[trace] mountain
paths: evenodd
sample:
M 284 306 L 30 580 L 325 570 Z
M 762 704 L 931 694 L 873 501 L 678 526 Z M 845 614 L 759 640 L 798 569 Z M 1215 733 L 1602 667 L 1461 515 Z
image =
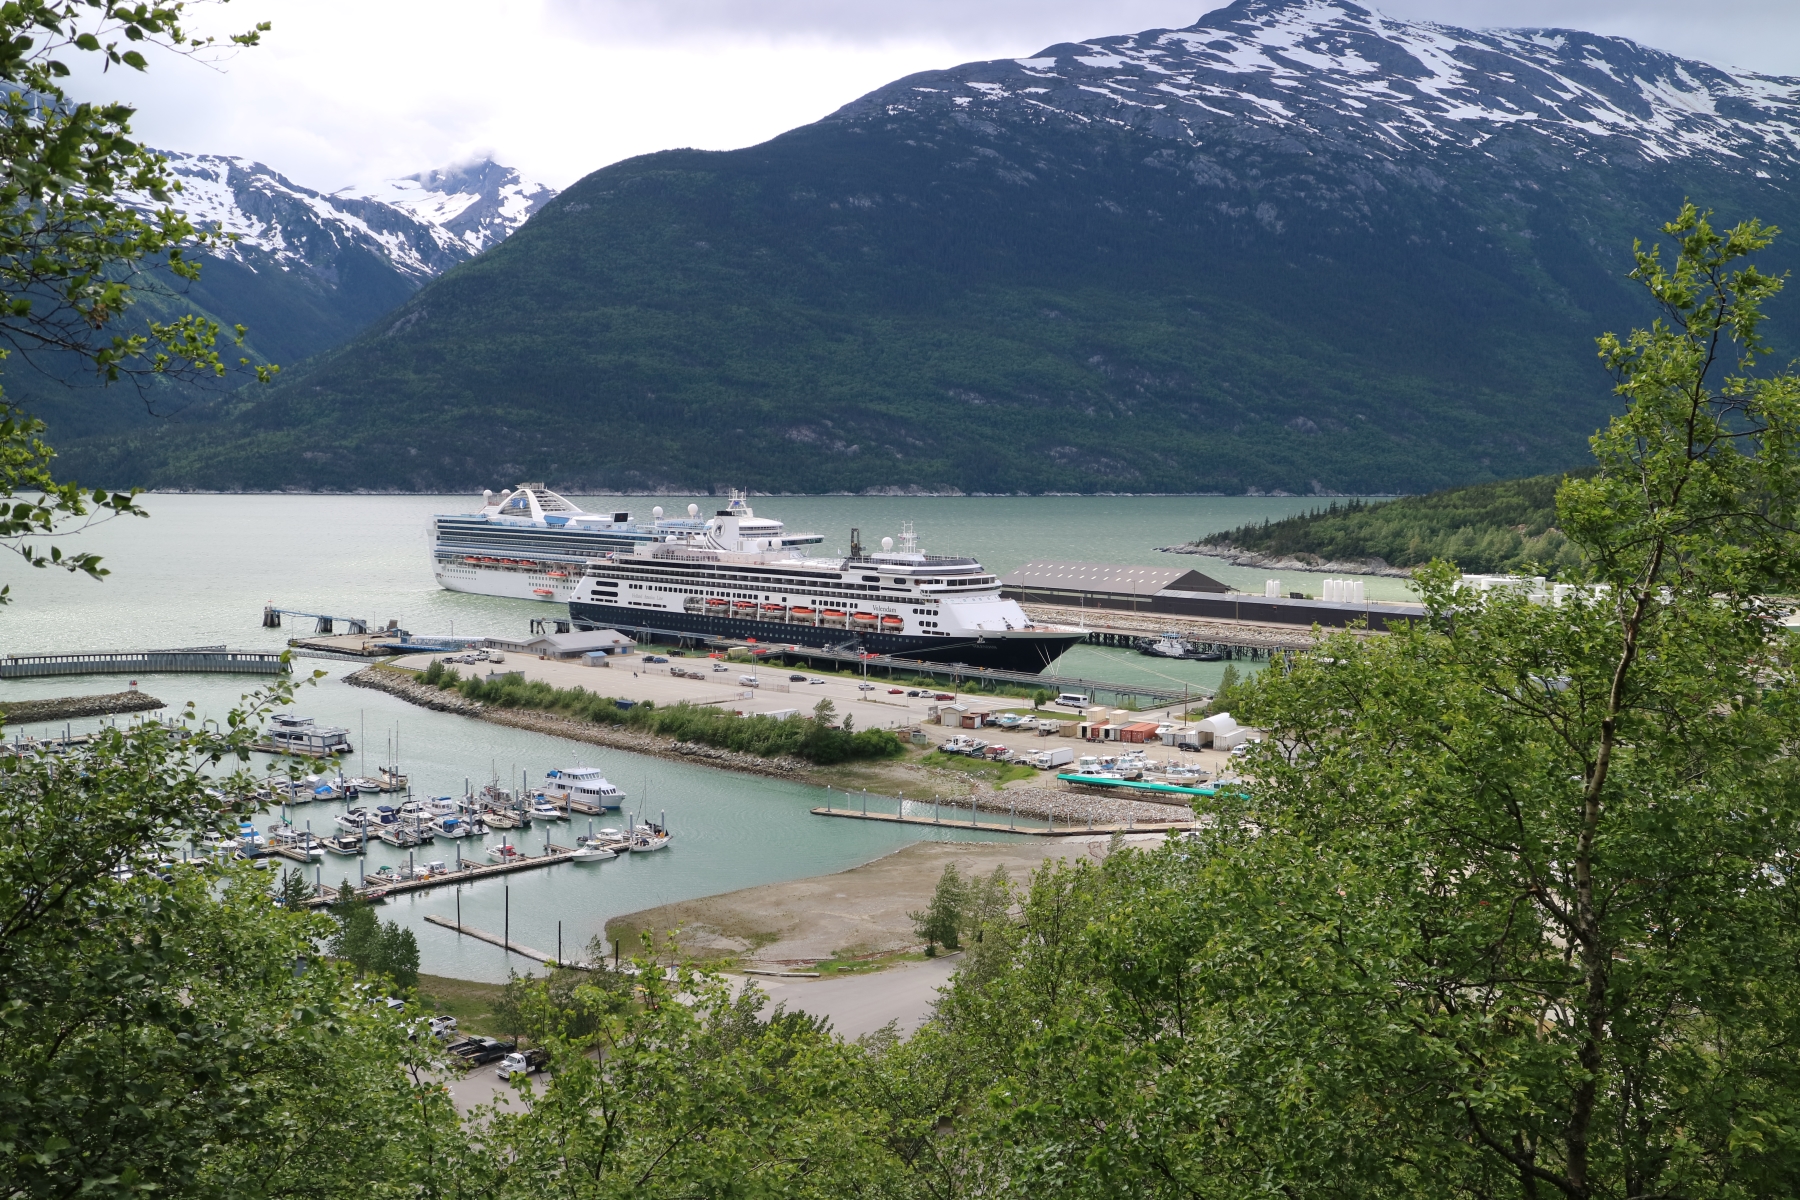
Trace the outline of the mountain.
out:
M 523 181 L 515 170 L 486 160 L 326 193 L 299 185 L 263 164 L 239 157 L 161 151 L 182 187 L 176 206 L 198 223 L 239 235 L 238 241 L 202 257 L 198 283 L 172 281 L 175 295 L 144 298 L 139 311 L 157 318 L 197 310 L 226 326 L 247 325 L 246 351 L 253 359 L 291 365 L 346 342 L 377 317 L 401 304 L 426 281 L 500 242 L 556 194 L 553 189 Z M 135 393 L 78 386 L 72 389 L 28 372 L 8 372 L 6 387 L 48 418 L 55 436 L 153 424 Z M 195 403 L 196 390 L 165 388 L 152 392 L 154 405 L 165 410 Z
M 766 491 L 1412 492 L 1575 465 L 1614 402 L 1591 339 L 1653 317 L 1626 274 L 1633 237 L 1650 237 L 1689 195 L 1731 220 L 1752 214 L 1793 229 L 1800 80 L 1730 72 L 1618 39 L 1564 30 L 1473 31 L 1390 19 L 1344 0 L 1241 0 L 1186 27 L 1052 46 L 1033 55 L 911 75 L 758 147 L 726 152 L 664 151 L 604 167 L 558 196 L 502 244 L 430 282 L 339 351 L 180 421 L 72 448 L 87 477 L 192 487 L 466 489 L 540 477 L 570 488 L 671 489 L 738 484 Z M 1771 335 L 1794 344 L 1792 306 L 1776 305 Z
M 1217 556 L 1244 565 L 1337 571 L 1410 569 L 1440 558 L 1457 563 L 1464 571 L 1478 573 L 1513 572 L 1529 565 L 1552 571 L 1579 563 L 1579 553 L 1556 527 L 1556 492 L 1569 476 L 1591 474 L 1591 466 L 1579 470 L 1483 484 L 1381 502 L 1351 500 L 1290 517 L 1210 534 L 1175 550 Z

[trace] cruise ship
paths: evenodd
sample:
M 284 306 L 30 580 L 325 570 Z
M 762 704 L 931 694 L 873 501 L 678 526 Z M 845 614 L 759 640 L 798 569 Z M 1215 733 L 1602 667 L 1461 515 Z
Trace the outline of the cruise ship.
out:
M 642 540 L 589 564 L 570 602 L 570 616 L 577 630 L 612 628 L 655 635 L 735 638 L 770 643 L 846 649 L 984 667 L 1040 672 L 1086 635 L 1082 629 L 1033 623 L 1017 602 L 1001 597 L 998 580 L 974 559 L 922 554 L 908 523 L 897 540 L 884 536 L 880 550 L 865 553 L 854 539 L 849 557 L 808 557 L 782 539 L 780 523 L 756 517 L 743 496 L 733 492 L 728 506 L 702 522 L 692 517 L 685 528 L 664 530 L 659 540 Z
M 588 561 L 647 543 L 698 535 L 708 527 L 697 505 L 688 505 L 686 517 L 665 518 L 662 507 L 654 507 L 649 523 L 634 522 L 629 512 L 591 513 L 539 483 L 523 483 L 503 493 L 484 492 L 480 512 L 434 516 L 431 530 L 434 573 L 439 584 L 447 590 L 564 604 L 570 600 Z M 822 542 L 816 534 L 788 534 L 780 522 L 763 520 L 748 526 L 745 533 L 782 547 L 798 547 Z

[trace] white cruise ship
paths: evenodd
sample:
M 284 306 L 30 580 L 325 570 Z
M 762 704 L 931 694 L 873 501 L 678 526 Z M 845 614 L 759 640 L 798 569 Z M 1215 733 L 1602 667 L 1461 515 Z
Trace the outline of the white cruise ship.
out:
M 434 573 L 439 585 L 449 590 L 556 603 L 568 603 L 587 561 L 642 544 L 697 533 L 706 528 L 697 505 L 689 504 L 687 517 L 665 518 L 662 507 L 653 507 L 650 523 L 633 522 L 630 512 L 590 513 L 539 483 L 525 483 L 500 494 L 485 491 L 480 512 L 434 516 L 431 530 Z M 761 521 L 755 535 L 789 547 L 817 544 L 823 539 L 815 534 L 788 534 L 779 521 Z
M 1081 629 L 1032 623 L 1017 602 L 1001 597 L 998 580 L 973 559 L 922 554 L 908 524 L 898 540 L 883 537 L 881 550 L 865 553 L 854 543 L 849 557 L 808 557 L 776 535 L 781 523 L 756 517 L 741 495 L 733 493 L 729 506 L 703 522 L 695 520 L 590 563 L 569 605 L 576 629 L 612 628 L 656 636 L 723 637 L 824 648 L 835 647 L 941 662 L 1039 672 L 1087 634 Z

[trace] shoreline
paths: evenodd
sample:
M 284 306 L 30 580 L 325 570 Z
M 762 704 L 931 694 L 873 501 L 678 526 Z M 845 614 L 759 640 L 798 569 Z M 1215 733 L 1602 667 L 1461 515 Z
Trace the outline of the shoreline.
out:
M 793 758 L 771 759 L 613 726 L 591 723 L 533 710 L 492 708 L 400 675 L 399 670 L 374 663 L 344 677 L 346 683 L 383 692 L 428 709 L 652 757 L 783 780 L 849 793 L 864 782 L 873 786 L 863 789 L 884 804 L 923 803 L 928 792 L 940 795 L 946 808 L 968 808 L 977 802 L 985 815 L 1006 811 L 1017 819 L 1038 821 L 1114 823 L 1169 821 L 1171 812 L 1192 812 L 1188 806 L 1118 798 L 1044 786 L 1036 779 L 1012 781 L 1023 785 L 984 790 L 979 781 L 942 768 L 898 760 L 850 762 L 827 768 Z M 897 775 L 906 781 L 898 797 L 881 786 L 895 784 Z

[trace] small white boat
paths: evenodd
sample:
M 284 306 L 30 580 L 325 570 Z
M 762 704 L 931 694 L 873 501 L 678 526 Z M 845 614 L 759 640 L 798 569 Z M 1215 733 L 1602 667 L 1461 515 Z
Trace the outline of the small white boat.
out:
M 371 821 L 368 811 L 359 807 L 333 817 L 334 822 L 344 833 L 362 834 Z
M 670 834 L 661 826 L 647 822 L 636 825 L 631 833 L 628 848 L 631 853 L 644 853 L 665 849 L 670 840 Z
M 214 831 L 210 831 L 201 838 L 198 848 L 200 852 L 210 856 L 235 851 L 238 846 L 238 838 Z
M 461 817 L 451 814 L 445 814 L 436 817 L 427 823 L 427 827 L 432 830 L 435 836 L 458 838 L 474 836 L 476 831 L 475 825 Z
M 570 857 L 572 861 L 583 862 L 605 861 L 616 857 L 623 842 L 606 838 L 601 835 L 577 837 L 575 850 Z
M 400 848 L 414 847 L 425 843 L 431 836 L 417 823 L 409 821 L 398 821 L 380 825 L 375 831 L 377 837 L 384 843 Z
M 547 800 L 539 799 L 532 804 L 529 810 L 529 816 L 535 820 L 563 820 L 568 815 Z
M 521 861 L 527 857 L 517 846 L 503 843 L 501 845 L 488 847 L 486 853 L 488 858 L 496 863 L 509 863 Z

